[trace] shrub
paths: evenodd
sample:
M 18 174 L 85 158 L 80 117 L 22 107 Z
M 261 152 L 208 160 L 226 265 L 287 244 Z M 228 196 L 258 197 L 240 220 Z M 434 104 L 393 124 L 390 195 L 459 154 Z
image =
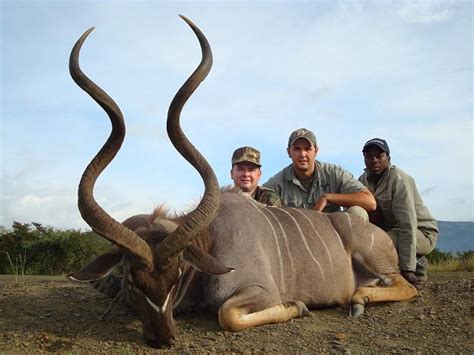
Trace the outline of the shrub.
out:
M 11 229 L 2 228 L 0 231 L 0 250 L 4 251 L 0 257 L 0 273 L 13 273 L 12 264 L 8 258 L 8 254 L 14 263 L 19 257 L 23 263 L 26 273 L 31 274 L 38 274 L 57 275 L 69 273 L 76 271 L 82 267 L 96 256 L 110 249 L 110 243 L 92 232 L 83 232 L 79 230 L 70 229 L 66 230 L 60 230 L 50 227 L 45 227 L 38 223 L 24 223 L 14 222 Z

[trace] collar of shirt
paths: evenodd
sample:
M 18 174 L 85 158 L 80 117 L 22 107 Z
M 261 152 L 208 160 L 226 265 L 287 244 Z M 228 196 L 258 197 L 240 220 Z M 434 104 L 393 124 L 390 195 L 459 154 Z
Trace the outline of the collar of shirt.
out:
M 285 179 L 292 182 L 294 184 L 298 186 L 305 191 L 305 192 L 310 193 L 314 186 L 317 186 L 319 181 L 320 181 L 320 162 L 316 160 L 315 161 L 315 169 L 313 177 L 313 180 L 310 191 L 306 191 L 305 187 L 303 185 L 296 175 L 294 169 L 293 164 L 290 164 L 287 168 L 285 172 Z
M 367 181 L 369 182 L 370 186 L 369 186 L 372 191 L 376 191 L 378 187 L 382 185 L 388 178 L 390 171 L 392 168 L 392 164 L 389 162 L 387 167 L 378 181 L 376 182 L 373 180 L 369 170 L 366 167 L 364 170 L 367 174 Z

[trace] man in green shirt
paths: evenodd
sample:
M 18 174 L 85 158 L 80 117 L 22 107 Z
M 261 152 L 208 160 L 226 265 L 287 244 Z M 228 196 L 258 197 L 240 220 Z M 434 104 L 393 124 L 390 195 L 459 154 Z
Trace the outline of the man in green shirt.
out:
M 402 275 L 413 284 L 418 285 L 427 278 L 427 260 L 425 256 L 435 248 L 438 235 L 437 221 L 431 216 L 428 210 L 424 205 L 413 178 L 400 169 L 391 164 L 390 150 L 385 139 L 375 138 L 366 142 L 363 148 L 363 152 L 366 169 L 359 179 L 375 196 L 377 203 L 377 210 L 369 213 L 370 221 L 387 231 L 397 249 L 399 257 L 399 265 Z
M 375 210 L 376 204 L 374 197 L 368 190 L 347 171 L 336 165 L 317 161 L 316 156 L 319 150 L 314 133 L 302 127 L 294 131 L 289 138 L 287 151 L 292 163 L 267 181 L 263 186 L 273 189 L 280 197 L 283 206 L 312 209 L 319 211 L 329 212 L 340 211 L 341 207 L 348 208 L 348 212 L 353 213 L 368 219 L 367 212 Z
M 256 149 L 248 146 L 244 146 L 235 150 L 232 157 L 232 162 L 231 177 L 234 182 L 234 189 L 238 189 L 247 195 L 253 198 L 259 202 L 269 206 L 281 206 L 281 202 L 279 196 L 271 189 L 258 186 L 258 183 L 261 175 L 260 152 Z

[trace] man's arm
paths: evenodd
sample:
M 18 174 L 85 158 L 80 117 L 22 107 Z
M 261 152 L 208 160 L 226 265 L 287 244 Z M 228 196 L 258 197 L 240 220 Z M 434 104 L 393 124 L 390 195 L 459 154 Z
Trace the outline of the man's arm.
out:
M 394 216 L 400 227 L 400 234 L 398 238 L 398 244 L 399 264 L 401 271 L 415 271 L 416 267 L 416 245 L 417 217 L 413 192 L 409 181 L 400 178 L 393 183 L 392 190 L 392 194 L 393 198 L 392 203 L 392 209 Z
M 320 199 L 315 203 L 314 209 L 318 211 L 322 211 L 328 203 L 345 207 L 359 206 L 370 212 L 371 211 L 375 211 L 376 207 L 376 202 L 374 197 L 368 189 L 365 188 L 360 191 L 351 193 L 329 193 L 322 195 Z

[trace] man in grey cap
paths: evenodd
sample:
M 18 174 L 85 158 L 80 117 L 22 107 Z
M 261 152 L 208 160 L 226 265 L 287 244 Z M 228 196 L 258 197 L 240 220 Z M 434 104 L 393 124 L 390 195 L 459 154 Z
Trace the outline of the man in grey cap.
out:
M 386 141 L 380 138 L 374 138 L 366 142 L 362 150 L 366 167 L 365 171 L 359 179 L 375 196 L 377 203 L 377 210 L 369 213 L 370 221 L 386 231 L 393 241 L 399 256 L 399 265 L 402 275 L 413 284 L 418 285 L 427 279 L 427 259 L 425 255 L 429 254 L 436 246 L 438 231 L 437 223 L 424 205 L 413 178 L 400 169 L 391 164 L 390 150 Z
M 304 128 L 300 128 L 290 134 L 287 151 L 292 163 L 267 181 L 263 186 L 273 189 L 280 197 L 283 206 L 313 209 L 318 211 L 331 212 L 339 211 L 341 207 L 348 208 L 348 212 L 353 213 L 368 219 L 367 211 L 374 211 L 377 205 L 374 198 L 367 188 L 354 178 L 352 174 L 336 165 L 322 162 L 315 159 L 319 149 L 314 133 Z
M 279 196 L 271 189 L 258 186 L 258 183 L 261 175 L 260 152 L 256 149 L 248 146 L 244 146 L 235 150 L 232 156 L 232 162 L 231 177 L 234 182 L 234 189 L 239 189 L 245 194 L 266 205 L 273 206 L 281 206 L 281 202 Z

